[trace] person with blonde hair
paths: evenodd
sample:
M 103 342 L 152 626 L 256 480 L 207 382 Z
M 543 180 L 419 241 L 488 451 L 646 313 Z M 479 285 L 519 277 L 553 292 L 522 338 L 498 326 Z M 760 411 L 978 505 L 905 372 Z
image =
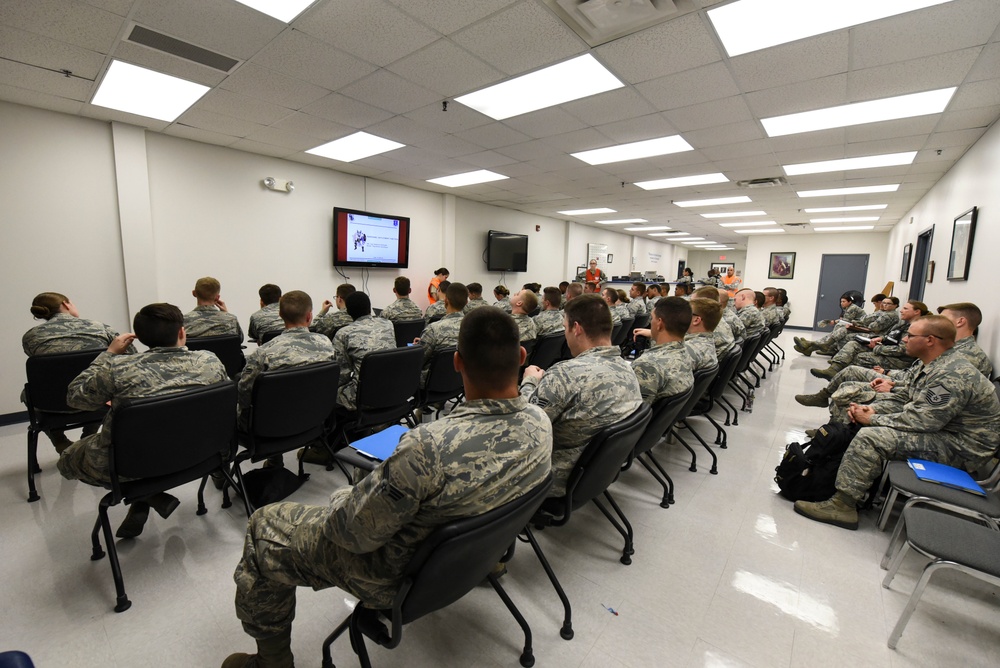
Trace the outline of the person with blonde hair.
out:
M 203 277 L 197 280 L 192 294 L 197 300 L 196 308 L 184 315 L 184 327 L 188 338 L 208 337 L 238 335 L 240 342 L 243 342 L 243 333 L 237 317 L 229 312 L 226 304 L 221 298 L 221 283 L 213 277 Z

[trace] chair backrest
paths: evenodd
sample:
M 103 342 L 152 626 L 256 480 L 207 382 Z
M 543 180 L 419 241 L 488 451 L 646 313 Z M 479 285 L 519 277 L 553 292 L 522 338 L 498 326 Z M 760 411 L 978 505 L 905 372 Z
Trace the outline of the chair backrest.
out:
M 265 332 L 260 335 L 260 340 L 261 344 L 267 343 L 283 333 L 285 330 L 281 329 L 279 330 L 273 330 Z
M 464 596 L 487 576 L 541 505 L 552 485 L 552 478 L 550 474 L 543 482 L 514 500 L 478 516 L 453 520 L 437 528 L 423 543 L 411 559 L 404 573 L 404 582 L 396 601 L 393 612 L 403 624 L 446 606 Z
M 67 389 L 70 383 L 102 353 L 104 349 L 87 350 L 30 357 L 26 360 L 26 376 L 27 380 L 26 395 L 29 411 L 64 412 L 76 411 L 66 404 Z
M 736 369 L 736 373 L 739 374 L 746 372 L 749 367 L 751 361 L 755 355 L 755 351 L 763 335 L 761 334 L 756 336 L 745 339 L 742 345 L 742 354 Z
M 719 371 L 707 389 L 707 396 L 712 401 L 717 400 L 722 394 L 725 388 L 735 373 L 738 365 L 742 357 L 742 347 L 735 344 L 719 363 Z
M 114 409 L 111 456 L 112 478 L 153 478 L 171 475 L 190 469 L 210 460 L 217 459 L 221 462 L 227 452 L 231 451 L 236 429 L 235 416 L 237 388 L 233 382 L 224 382 L 174 393 L 146 398 L 121 401 Z
M 652 449 L 675 422 L 679 413 L 686 404 L 693 391 L 693 387 L 678 394 L 662 398 L 655 402 L 651 408 L 651 417 L 648 425 L 640 437 L 634 449 L 636 455 L 645 453 Z
M 538 338 L 525 340 L 520 342 L 521 347 L 525 348 L 526 356 L 525 366 L 531 363 L 530 360 L 537 345 Z
M 633 329 L 644 328 L 649 328 L 651 320 L 651 313 L 644 313 L 636 316 L 633 325 Z
M 620 325 L 616 325 L 612 334 L 611 344 L 614 346 L 620 346 L 625 342 L 631 333 L 634 320 L 634 318 L 623 318 Z
M 604 428 L 591 439 L 568 477 L 566 498 L 572 510 L 579 508 L 606 490 L 619 474 L 622 466 L 632 452 L 647 426 L 652 414 L 650 406 L 644 403 L 631 414 L 622 420 Z
M 335 362 L 323 362 L 294 367 L 277 369 L 263 372 L 255 378 L 252 391 L 249 419 L 249 433 L 264 438 L 285 438 L 306 432 L 324 424 L 336 408 L 340 366 Z
M 426 320 L 426 324 L 429 325 L 439 321 L 444 318 L 443 314 L 439 315 L 436 315 L 431 317 Z
M 386 409 L 408 405 L 410 397 L 414 396 L 419 388 L 424 352 L 421 346 L 412 346 L 369 352 L 363 359 L 359 372 L 357 404 L 359 410 L 367 409 L 374 410 Z
M 677 420 L 682 420 L 688 417 L 696 404 L 706 392 L 708 388 L 720 370 L 717 364 L 712 366 L 694 371 L 694 383 L 691 396 L 677 416 Z
M 543 369 L 547 369 L 555 363 L 564 359 L 563 348 L 565 341 L 565 331 L 560 331 L 545 335 L 536 339 L 536 343 L 533 351 L 528 361 L 528 364 L 537 366 Z
M 405 347 L 408 343 L 412 343 L 414 339 L 420 336 L 426 326 L 426 322 L 422 317 L 417 319 L 393 321 L 394 330 L 397 347 Z
M 438 351 L 431 359 L 424 391 L 427 396 L 456 396 L 464 390 L 464 382 L 460 373 L 454 369 L 454 355 L 456 351 L 456 347 L 448 347 Z
M 611 335 L 611 344 L 614 345 L 616 340 L 619 340 L 623 332 L 622 330 L 623 326 L 622 321 L 618 323 L 613 325 L 613 329 Z
M 211 352 L 217 356 L 223 364 L 229 377 L 233 378 L 242 371 L 246 363 L 239 336 L 235 335 L 192 338 L 187 338 L 186 347 L 191 350 L 205 350 Z
M 623 345 L 632 340 L 635 328 L 636 330 L 638 317 L 623 320 L 623 329 L 624 335 L 618 345 Z

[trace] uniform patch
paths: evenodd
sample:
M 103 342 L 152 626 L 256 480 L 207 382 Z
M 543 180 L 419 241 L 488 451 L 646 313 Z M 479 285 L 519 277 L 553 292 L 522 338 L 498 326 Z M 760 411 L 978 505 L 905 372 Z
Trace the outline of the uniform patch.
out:
M 952 395 L 946 388 L 939 384 L 926 389 L 924 397 L 926 402 L 932 406 L 941 406 L 945 404 L 951 399 Z

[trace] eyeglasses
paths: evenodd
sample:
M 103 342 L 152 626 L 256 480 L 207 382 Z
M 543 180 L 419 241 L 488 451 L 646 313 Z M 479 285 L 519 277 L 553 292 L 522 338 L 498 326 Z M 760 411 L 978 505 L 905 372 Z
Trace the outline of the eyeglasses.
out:
M 944 340 L 940 336 L 928 334 L 914 334 L 908 333 L 903 335 L 903 339 L 919 337 L 935 338 L 940 340 Z

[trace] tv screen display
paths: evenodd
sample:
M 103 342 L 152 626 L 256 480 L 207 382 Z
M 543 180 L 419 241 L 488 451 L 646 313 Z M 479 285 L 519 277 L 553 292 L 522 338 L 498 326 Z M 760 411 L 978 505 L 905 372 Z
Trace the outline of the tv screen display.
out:
M 333 266 L 381 268 L 406 268 L 408 264 L 408 247 L 410 219 L 406 217 L 373 213 L 337 207 L 333 214 Z
M 489 271 L 503 271 L 522 272 L 527 271 L 528 236 L 491 230 L 488 234 L 487 261 Z

